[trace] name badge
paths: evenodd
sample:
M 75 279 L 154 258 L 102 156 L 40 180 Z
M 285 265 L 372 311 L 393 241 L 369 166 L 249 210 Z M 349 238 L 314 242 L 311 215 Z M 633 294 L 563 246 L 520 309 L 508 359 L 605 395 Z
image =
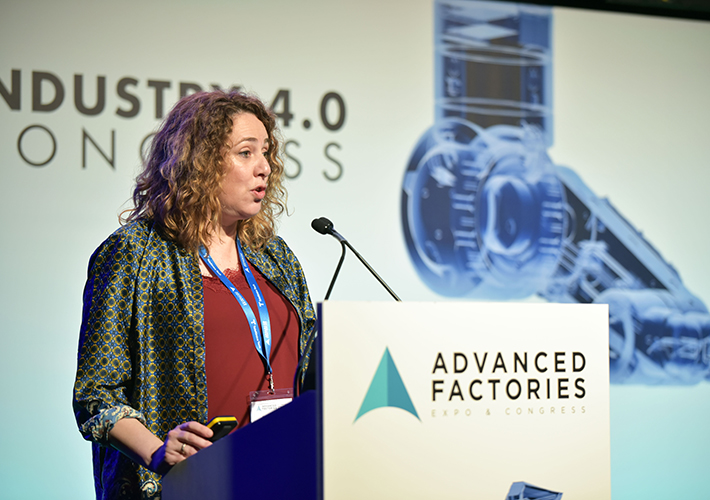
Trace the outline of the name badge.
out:
M 249 392 L 250 412 L 250 421 L 252 423 L 287 404 L 293 400 L 293 391 L 290 387 L 289 389 L 280 389 L 256 391 Z

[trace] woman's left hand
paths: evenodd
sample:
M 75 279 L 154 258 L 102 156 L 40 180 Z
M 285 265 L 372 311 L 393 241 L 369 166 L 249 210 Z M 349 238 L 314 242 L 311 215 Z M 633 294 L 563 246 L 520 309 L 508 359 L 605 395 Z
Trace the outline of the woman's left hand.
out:
M 156 472 L 163 474 L 167 472 L 171 467 L 192 455 L 212 444 L 208 439 L 212 437 L 213 431 L 204 425 L 194 421 L 190 421 L 181 424 L 169 431 L 166 439 L 162 446 L 156 450 L 153 454 L 148 468 Z

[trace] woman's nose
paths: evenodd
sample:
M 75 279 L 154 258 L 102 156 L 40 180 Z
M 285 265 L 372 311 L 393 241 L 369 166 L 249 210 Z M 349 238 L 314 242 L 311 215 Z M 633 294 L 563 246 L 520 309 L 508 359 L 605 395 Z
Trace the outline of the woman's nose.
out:
M 267 176 L 270 174 L 271 170 L 270 165 L 268 159 L 265 155 L 262 155 L 258 167 L 258 174 L 256 175 L 262 175 Z

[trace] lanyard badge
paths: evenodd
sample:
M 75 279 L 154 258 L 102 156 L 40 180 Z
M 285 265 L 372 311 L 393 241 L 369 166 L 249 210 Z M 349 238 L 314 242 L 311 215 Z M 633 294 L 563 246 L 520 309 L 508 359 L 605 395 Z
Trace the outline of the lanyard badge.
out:
M 230 291 L 242 308 L 248 322 L 256 350 L 267 368 L 270 390 L 274 391 L 274 381 L 273 372 L 270 362 L 271 340 L 271 325 L 267 306 L 262 293 L 251 270 L 238 239 L 236 241 L 240 263 L 256 303 L 259 316 L 259 322 L 248 302 L 219 268 L 203 246 L 199 250 L 199 254 L 205 264 L 220 280 Z

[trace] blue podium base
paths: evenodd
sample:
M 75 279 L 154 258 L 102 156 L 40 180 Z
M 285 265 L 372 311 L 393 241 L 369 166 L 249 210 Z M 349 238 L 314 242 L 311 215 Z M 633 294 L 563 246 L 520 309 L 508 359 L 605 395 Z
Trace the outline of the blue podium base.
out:
M 317 499 L 317 452 L 316 391 L 308 391 L 284 407 L 233 433 L 172 468 L 164 477 L 162 484 L 162 500 L 216 500 L 258 498 L 262 500 L 291 498 Z

